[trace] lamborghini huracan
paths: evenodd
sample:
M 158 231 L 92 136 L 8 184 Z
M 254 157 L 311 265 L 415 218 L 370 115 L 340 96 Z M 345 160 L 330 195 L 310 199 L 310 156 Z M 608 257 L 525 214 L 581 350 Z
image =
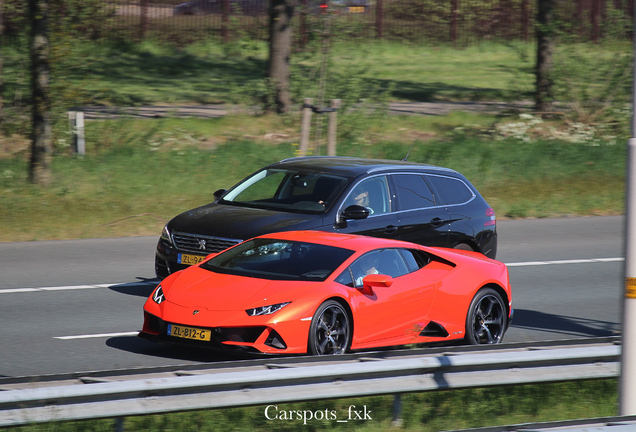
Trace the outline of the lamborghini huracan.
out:
M 207 257 L 201 262 L 170 275 L 157 286 L 144 305 L 144 322 L 140 337 L 163 343 L 183 344 L 261 354 L 295 354 L 328 355 L 382 347 L 457 341 L 472 344 L 495 344 L 501 342 L 513 316 L 511 293 L 507 266 L 476 252 L 423 246 L 408 242 L 355 235 L 312 231 L 289 231 L 259 236 Z

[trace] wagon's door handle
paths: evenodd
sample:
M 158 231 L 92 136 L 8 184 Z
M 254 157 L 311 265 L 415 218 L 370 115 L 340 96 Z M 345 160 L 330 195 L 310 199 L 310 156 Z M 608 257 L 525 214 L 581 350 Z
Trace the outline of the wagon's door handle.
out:
M 444 220 L 440 218 L 436 217 L 431 220 L 430 223 L 432 227 L 438 227 L 443 225 L 444 224 Z
M 391 234 L 395 232 L 398 228 L 399 227 L 392 225 L 390 225 L 385 227 L 384 232 L 387 234 Z

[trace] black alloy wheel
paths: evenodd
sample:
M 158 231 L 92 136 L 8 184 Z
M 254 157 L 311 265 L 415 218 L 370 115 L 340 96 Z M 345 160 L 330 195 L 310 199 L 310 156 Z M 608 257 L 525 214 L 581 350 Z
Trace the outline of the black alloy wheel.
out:
M 345 353 L 348 349 L 351 341 L 351 326 L 349 316 L 344 307 L 336 301 L 332 300 L 328 300 L 319 306 L 312 319 L 309 336 L 308 345 L 308 353 L 312 355 L 333 355 Z
M 466 334 L 465 338 L 466 342 L 472 345 L 489 344 L 496 344 L 502 341 L 506 327 L 506 322 L 507 318 L 505 305 L 500 294 L 491 288 L 483 288 L 477 292 L 473 299 L 468 310 L 466 325 Z

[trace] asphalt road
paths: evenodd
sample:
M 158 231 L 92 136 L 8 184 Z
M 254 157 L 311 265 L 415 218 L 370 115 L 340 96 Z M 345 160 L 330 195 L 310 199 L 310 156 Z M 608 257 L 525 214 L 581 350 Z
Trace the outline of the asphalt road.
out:
M 157 237 L 7 243 L 0 243 L 0 376 L 22 376 L 162 365 L 178 365 L 192 362 L 225 360 L 229 358 L 208 353 L 160 346 L 134 337 L 142 324 L 142 304 L 158 282 L 154 278 L 154 253 Z M 619 329 L 619 313 L 622 295 L 623 217 L 598 217 L 499 221 L 499 259 L 509 265 L 513 290 L 514 323 L 505 338 L 505 342 L 518 342 L 605 336 L 616 334 Z

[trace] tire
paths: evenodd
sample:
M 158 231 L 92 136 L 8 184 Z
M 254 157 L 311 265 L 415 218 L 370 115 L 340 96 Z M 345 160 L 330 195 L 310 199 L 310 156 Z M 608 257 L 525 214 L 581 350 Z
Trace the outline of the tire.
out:
M 473 252 L 475 251 L 472 247 L 465 243 L 459 243 L 452 248 L 454 249 L 466 251 L 470 251 Z
M 310 328 L 308 340 L 308 353 L 312 355 L 331 355 L 344 354 L 349 348 L 352 336 L 351 325 L 349 316 L 345 308 L 339 302 L 332 300 L 328 300 L 320 305 L 313 316 Z
M 496 344 L 502 341 L 506 329 L 507 317 L 505 304 L 500 294 L 491 288 L 483 288 L 477 292 L 471 303 L 468 310 L 466 321 L 466 330 L 465 341 L 469 344 L 473 345 L 488 344 Z

